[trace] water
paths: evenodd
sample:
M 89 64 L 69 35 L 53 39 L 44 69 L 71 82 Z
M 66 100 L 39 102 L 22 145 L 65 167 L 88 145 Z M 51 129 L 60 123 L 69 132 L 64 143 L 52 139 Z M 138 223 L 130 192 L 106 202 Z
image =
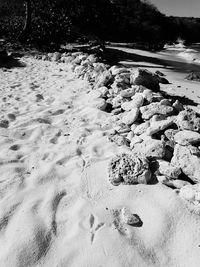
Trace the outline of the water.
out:
M 182 45 L 184 44 L 182 43 L 177 43 L 179 44 L 171 45 L 166 45 L 165 48 L 166 50 L 171 52 L 172 53 L 176 54 L 176 56 L 186 60 L 189 63 L 199 64 L 200 66 L 200 43 L 196 43 L 189 46 Z

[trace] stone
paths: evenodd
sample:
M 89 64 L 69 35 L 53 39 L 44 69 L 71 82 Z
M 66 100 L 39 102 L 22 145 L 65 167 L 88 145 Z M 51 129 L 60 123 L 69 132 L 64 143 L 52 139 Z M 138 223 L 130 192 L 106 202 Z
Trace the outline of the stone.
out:
M 150 123 L 151 122 L 147 121 L 143 123 L 138 125 L 134 130 L 133 132 L 135 133 L 133 134 L 140 135 L 146 132 L 150 125 Z
M 109 136 L 109 140 L 112 142 L 113 142 L 119 146 L 128 145 L 126 138 L 118 134 L 113 135 Z
M 162 159 L 165 155 L 165 144 L 163 141 L 154 139 L 146 139 L 141 143 L 136 143 L 132 150 L 133 152 L 139 155 L 147 157 L 149 159 Z
M 105 97 L 108 95 L 109 91 L 110 90 L 106 87 L 105 86 L 98 88 L 98 91 L 101 92 L 102 96 Z
M 176 100 L 173 104 L 174 109 L 179 113 L 179 112 L 184 110 L 184 107 L 182 103 L 181 104 L 179 100 Z
M 196 144 L 200 142 L 200 133 L 188 130 L 182 130 L 184 131 L 180 131 L 174 135 L 174 140 L 177 144 L 184 145 L 192 144 Z
M 130 72 L 129 69 L 125 68 L 123 68 L 119 67 L 115 65 L 113 66 L 108 70 L 112 73 L 113 76 L 119 75 L 118 74 Z
M 0 128 L 8 128 L 9 126 L 9 121 L 7 120 L 1 120 L 0 123 Z
M 200 182 L 200 150 L 197 148 L 191 145 L 186 146 L 182 146 L 178 144 L 177 144 L 174 149 L 174 153 L 171 162 L 174 166 L 181 168 L 182 172 L 186 175 L 194 182 Z
M 111 113 L 114 115 L 117 115 L 121 113 L 122 111 L 122 109 L 120 108 L 115 108 L 117 109 L 113 109 Z
M 98 77 L 96 81 L 95 88 L 100 88 L 100 87 L 108 85 L 113 79 L 113 76 L 112 75 L 109 71 L 105 71 L 101 73 Z
M 174 138 L 175 134 L 179 132 L 179 130 L 171 129 L 167 129 L 164 133 L 164 134 L 167 138 L 169 141 L 174 142 Z
M 161 102 L 159 101 L 164 100 L 162 95 L 160 93 L 156 93 L 149 89 L 145 89 L 147 90 L 144 90 L 143 95 L 147 102 L 149 103 L 156 102 Z
M 165 116 L 172 114 L 173 112 L 173 108 L 170 106 L 161 105 L 159 102 L 155 102 L 157 103 L 152 103 L 148 105 L 144 106 L 143 105 L 140 109 L 141 114 L 142 112 L 142 118 L 146 120 L 150 119 L 153 115 L 158 114 L 167 115 Z
M 176 119 L 176 123 L 179 128 L 179 129 L 184 130 L 188 130 L 195 131 L 199 132 L 200 130 L 200 118 L 198 117 L 197 116 L 196 112 L 195 112 L 191 109 L 186 109 L 188 110 L 184 110 L 179 113 Z
M 144 97 L 143 97 L 142 93 L 137 93 L 130 99 L 132 99 L 131 104 L 132 102 L 133 107 L 139 108 L 143 105 L 144 101 Z
M 132 88 L 127 88 L 129 89 L 122 90 L 120 93 L 121 96 L 125 98 L 129 98 L 133 96 L 135 93 L 134 89 Z
M 114 97 L 112 101 L 112 104 L 113 108 L 121 108 L 122 103 L 124 102 L 123 98 L 119 95 L 115 97 Z
M 61 53 L 59 52 L 54 52 L 52 56 L 52 60 L 55 61 L 59 61 L 61 57 Z
M 141 85 L 147 88 L 152 89 L 152 90 L 158 92 L 160 88 L 159 83 L 160 81 L 159 76 L 145 69 L 141 69 L 139 68 L 131 75 L 130 79 L 130 83 L 134 85 Z
M 124 223 L 132 226 L 137 225 L 142 221 L 140 220 L 138 215 L 131 213 L 129 209 L 126 208 L 122 208 L 121 213 L 122 219 Z
M 97 99 L 93 99 L 91 102 L 91 106 L 95 108 L 99 109 L 103 111 L 105 111 L 107 104 L 105 100 L 106 99 L 99 98 L 95 98 Z
M 109 164 L 108 170 L 110 182 L 114 185 L 119 185 L 120 183 L 131 184 L 146 184 L 150 181 L 151 177 L 151 172 L 149 168 L 149 163 L 147 159 L 131 154 L 122 153 L 114 157 Z
M 133 149 L 136 144 L 138 143 L 142 143 L 143 141 L 143 139 L 141 137 L 137 136 L 133 136 L 133 138 L 131 140 L 130 145 L 130 149 Z
M 130 125 L 136 121 L 139 115 L 139 109 L 137 108 L 135 108 L 125 114 L 122 119 L 122 122 L 128 125 Z
M 162 99 L 160 102 L 161 105 L 170 106 L 171 106 L 171 104 L 170 100 L 166 99 Z
M 158 166 L 158 170 L 159 174 L 166 176 L 173 179 L 177 179 L 180 174 L 181 174 L 181 170 L 180 168 L 175 166 L 169 162 L 168 162 L 164 160 L 157 160 Z
M 170 126 L 174 123 L 174 119 L 170 117 L 164 120 L 156 121 L 151 122 L 150 127 L 146 130 L 146 134 L 151 136 L 152 135 L 158 132 L 162 131 Z
M 133 139 L 134 135 L 135 134 L 131 131 L 130 131 L 127 136 L 128 137 L 126 137 L 128 141 L 131 141 Z

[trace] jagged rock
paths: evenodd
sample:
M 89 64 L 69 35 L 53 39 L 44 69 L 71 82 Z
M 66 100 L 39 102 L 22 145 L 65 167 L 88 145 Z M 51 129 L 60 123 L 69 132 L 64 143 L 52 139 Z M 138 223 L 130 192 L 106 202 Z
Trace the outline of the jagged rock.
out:
M 162 159 L 165 155 L 166 150 L 165 149 L 165 144 L 163 141 L 149 138 L 150 139 L 144 139 L 142 143 L 138 143 L 134 146 L 132 151 L 137 154 L 140 155 L 147 157 L 149 159 Z
M 188 80 L 200 82 L 200 72 L 191 72 L 190 74 L 186 76 L 187 81 Z
M 108 71 L 105 71 L 99 75 L 96 81 L 95 88 L 99 88 L 103 86 L 105 86 L 110 83 L 113 79 L 113 78 L 112 74 Z
M 165 115 L 169 115 L 173 113 L 173 108 L 170 106 L 161 105 L 158 101 L 158 103 L 156 102 L 157 103 L 152 103 L 148 105 L 144 106 L 141 107 L 140 110 L 142 114 L 142 118 L 146 120 L 150 119 L 153 115 L 160 114 Z
M 181 168 L 183 173 L 188 176 L 191 180 L 195 182 L 199 182 L 200 180 L 200 151 L 199 149 L 195 147 L 190 145 L 188 146 L 182 146 L 177 144 L 175 147 L 173 157 L 171 161 L 171 162 L 173 165 L 178 167 Z
M 200 134 L 196 132 L 188 130 L 182 130 L 184 131 L 180 131 L 174 135 L 174 140 L 177 144 L 184 145 L 192 144 L 196 144 L 200 142 Z
M 139 216 L 130 212 L 130 210 L 126 208 L 122 208 L 121 213 L 123 222 L 126 224 L 130 225 L 132 226 L 137 225 L 142 221 L 139 218 Z
M 160 173 L 160 174 L 168 177 L 173 179 L 177 179 L 180 174 L 181 174 L 181 170 L 180 168 L 175 166 L 169 162 L 168 162 L 164 160 L 157 160 L 158 166 L 158 173 Z
M 174 118 L 172 117 L 170 117 L 164 120 L 160 120 L 151 122 L 150 127 L 146 130 L 146 134 L 148 135 L 152 135 L 165 129 L 170 126 L 174 123 Z
M 150 122 L 148 121 L 147 121 L 143 123 L 138 125 L 134 130 L 133 132 L 135 133 L 133 134 L 140 135 L 146 132 L 146 131 L 149 127 L 150 126 Z
M 119 146 L 128 145 L 126 138 L 118 134 L 113 135 L 109 136 L 109 140 L 112 142 L 113 142 Z
M 176 123 L 178 127 L 182 130 L 200 131 L 200 119 L 194 111 L 190 109 L 186 109 L 188 110 L 184 110 L 179 113 L 176 119 Z
M 122 109 L 120 108 L 115 108 L 117 109 L 113 109 L 111 113 L 114 115 L 117 115 L 121 113 L 122 111 Z
M 119 83 L 124 83 L 129 85 L 130 83 L 130 73 L 119 73 L 121 74 L 117 74 L 115 77 L 115 81 Z
M 121 106 L 124 101 L 124 99 L 119 95 L 115 97 L 114 97 L 112 101 L 112 104 L 113 108 L 121 108 Z
M 121 107 L 122 107 L 123 110 L 128 111 L 129 111 L 134 108 L 138 108 L 142 106 L 144 101 L 144 99 L 141 93 L 136 93 L 132 98 L 132 100 L 130 101 L 124 102 Z
M 130 125 L 136 121 L 139 115 L 139 109 L 137 108 L 135 108 L 125 114 L 122 119 L 122 122 L 128 125 Z
M 115 76 L 122 73 L 126 73 L 130 72 L 130 70 L 126 68 L 122 68 L 117 66 L 113 66 L 108 70 L 113 74 L 111 75 Z
M 179 132 L 179 130 L 171 129 L 167 129 L 164 133 L 164 134 L 167 138 L 169 141 L 174 142 L 174 138 L 175 134 Z
M 126 136 L 127 140 L 131 141 L 133 139 L 134 135 L 135 134 L 131 131 L 130 131 L 127 136 L 127 138 Z
M 107 104 L 105 100 L 106 99 L 99 98 L 95 98 L 97 99 L 93 99 L 90 104 L 92 107 L 99 109 L 103 111 L 105 111 Z
M 179 113 L 179 112 L 184 110 L 184 105 L 183 107 L 182 102 L 181 104 L 179 100 L 176 100 L 173 104 L 174 109 Z
M 89 92 L 88 95 L 89 99 L 90 99 L 93 100 L 91 99 L 101 98 L 102 97 L 102 93 L 98 90 L 93 90 Z
M 163 94 L 153 92 L 152 90 L 148 89 L 146 89 L 145 91 L 144 89 L 143 96 L 145 98 L 148 103 L 157 102 L 159 102 L 164 99 L 162 95 Z
M 98 90 L 100 93 L 101 91 L 102 96 L 105 97 L 108 95 L 109 91 L 107 87 L 103 86 L 104 87 L 100 87 Z
M 135 93 L 134 89 L 132 88 L 127 88 L 129 89 L 122 90 L 120 93 L 121 96 L 125 98 L 129 98 L 133 96 Z
M 132 140 L 131 138 L 130 149 L 133 149 L 136 144 L 138 143 L 142 143 L 143 141 L 143 139 L 141 137 L 137 136 L 133 136 Z
M 154 91 L 159 91 L 160 88 L 159 83 L 160 81 L 159 76 L 145 69 L 139 69 L 133 73 L 130 78 L 130 83 L 134 85 L 141 85 L 148 88 L 153 90 Z
M 151 172 L 149 168 L 149 164 L 147 159 L 134 155 L 128 154 L 123 153 L 114 157 L 111 161 L 108 168 L 110 182 L 114 185 L 119 185 L 120 183 L 131 184 L 147 183 L 151 178 Z
M 171 106 L 171 104 L 170 100 L 166 99 L 162 99 L 161 101 L 160 99 L 160 104 L 163 105 L 167 106 Z

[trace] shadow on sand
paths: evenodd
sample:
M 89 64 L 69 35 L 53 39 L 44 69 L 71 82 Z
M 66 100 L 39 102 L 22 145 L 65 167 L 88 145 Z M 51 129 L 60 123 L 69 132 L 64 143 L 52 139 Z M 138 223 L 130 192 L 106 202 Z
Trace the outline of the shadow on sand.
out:
M 156 57 L 150 56 L 141 55 L 137 54 L 133 51 L 131 52 L 128 48 L 129 52 L 125 51 L 123 51 L 127 49 L 121 48 L 113 48 L 107 47 L 105 53 L 105 59 L 109 64 L 114 65 L 119 65 L 119 62 L 123 61 L 123 63 L 120 63 L 121 66 L 130 67 L 156 68 L 162 68 L 169 69 L 173 70 L 177 72 L 183 72 L 187 73 L 193 71 L 198 71 L 200 70 L 200 66 L 195 64 L 184 62 L 172 60 L 164 59 Z M 149 64 L 157 65 L 159 66 L 152 66 Z M 147 65 L 143 64 L 147 62 Z
M 24 67 L 27 65 L 19 60 L 19 59 L 12 56 L 8 56 L 5 60 L 5 58 L 1 59 L 0 57 L 0 68 L 7 68 L 9 69 L 17 67 Z

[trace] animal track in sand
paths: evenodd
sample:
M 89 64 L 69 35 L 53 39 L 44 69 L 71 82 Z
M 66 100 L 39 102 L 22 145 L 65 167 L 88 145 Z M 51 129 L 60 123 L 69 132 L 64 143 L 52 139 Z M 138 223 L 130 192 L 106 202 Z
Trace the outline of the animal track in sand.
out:
M 98 220 L 93 216 L 95 215 L 91 214 L 89 220 L 90 227 L 91 239 L 91 243 L 95 242 L 94 241 L 95 236 L 100 229 L 106 224 L 102 222 L 100 223 L 98 223 Z

